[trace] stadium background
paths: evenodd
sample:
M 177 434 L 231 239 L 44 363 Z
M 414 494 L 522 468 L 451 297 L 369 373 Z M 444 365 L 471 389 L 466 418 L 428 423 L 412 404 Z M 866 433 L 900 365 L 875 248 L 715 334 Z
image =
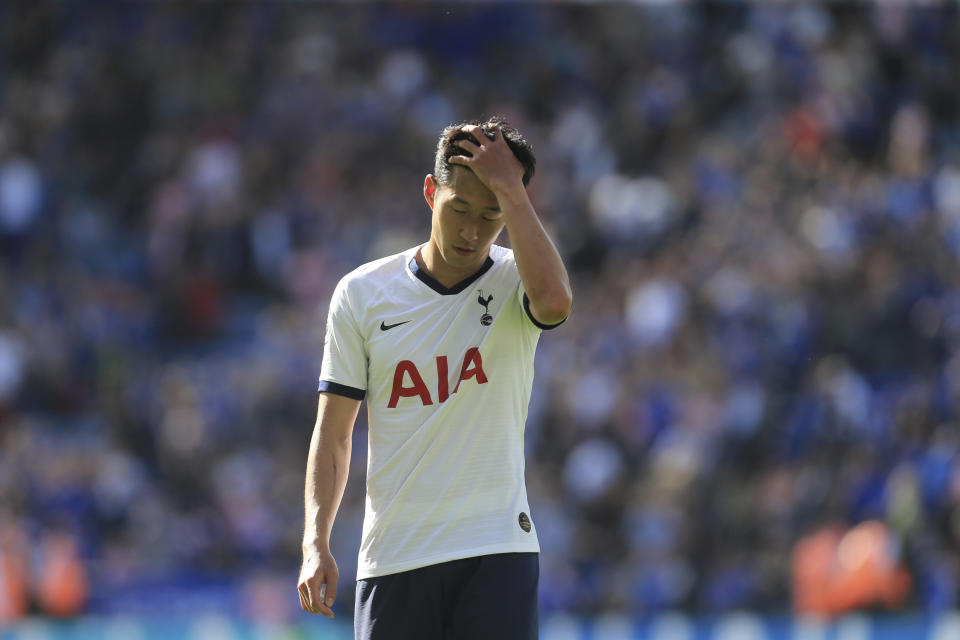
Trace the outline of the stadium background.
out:
M 355 560 L 362 518 L 366 425 L 358 423 L 351 476 L 332 542 L 342 572 L 336 624 L 300 612 L 295 590 L 302 522 L 302 486 L 328 298 L 339 277 L 363 261 L 425 241 L 429 218 L 419 190 L 441 126 L 465 118 L 503 113 L 528 136 L 540 156 L 531 194 L 568 264 L 575 292 L 575 312 L 563 327 L 542 337 L 527 433 L 528 487 L 543 548 L 541 600 L 544 638 L 853 638 L 957 638 L 960 561 L 960 356 L 960 29 L 956 6 L 723 4 L 689 6 L 428 4 L 356 5 L 36 2 L 0 6 L 0 638 L 349 637 Z

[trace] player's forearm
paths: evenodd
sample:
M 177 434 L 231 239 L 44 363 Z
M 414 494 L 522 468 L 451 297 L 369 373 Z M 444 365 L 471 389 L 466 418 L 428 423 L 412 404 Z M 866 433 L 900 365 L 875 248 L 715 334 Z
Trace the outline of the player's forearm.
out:
M 519 272 L 533 312 L 537 320 L 546 324 L 555 324 L 566 318 L 571 309 L 572 295 L 568 275 L 558 251 L 540 221 L 528 197 L 525 188 L 501 190 L 497 196 L 502 211 Z
M 308 456 L 305 489 L 305 525 L 303 545 L 323 549 L 329 549 L 330 532 L 346 486 L 351 455 L 352 435 L 337 438 L 325 433 L 319 422 L 313 432 Z

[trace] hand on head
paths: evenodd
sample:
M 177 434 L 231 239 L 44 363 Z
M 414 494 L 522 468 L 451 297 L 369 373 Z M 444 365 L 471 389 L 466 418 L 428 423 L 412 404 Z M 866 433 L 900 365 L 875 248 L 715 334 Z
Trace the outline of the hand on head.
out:
M 506 142 L 499 124 L 492 127 L 492 138 L 479 126 L 468 123 L 459 130 L 471 136 L 453 140 L 451 144 L 470 155 L 456 155 L 449 158 L 450 164 L 464 166 L 472 170 L 477 177 L 488 188 L 495 193 L 522 185 L 524 168 Z

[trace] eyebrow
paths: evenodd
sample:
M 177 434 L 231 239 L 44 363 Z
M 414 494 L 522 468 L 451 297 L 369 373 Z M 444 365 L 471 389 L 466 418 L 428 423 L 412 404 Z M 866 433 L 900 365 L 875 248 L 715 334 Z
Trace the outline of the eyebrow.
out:
M 454 195 L 452 199 L 467 206 L 472 206 L 472 204 L 460 196 Z M 484 210 L 498 213 L 502 210 L 497 206 L 491 207 L 485 207 Z

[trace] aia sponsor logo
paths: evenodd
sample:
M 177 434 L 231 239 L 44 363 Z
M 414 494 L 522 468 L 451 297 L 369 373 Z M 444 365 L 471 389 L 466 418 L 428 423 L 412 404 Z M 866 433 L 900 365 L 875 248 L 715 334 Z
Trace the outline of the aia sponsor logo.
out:
M 471 347 L 464 355 L 460 368 L 460 374 L 451 393 L 449 389 L 449 369 L 447 356 L 443 355 L 435 357 L 437 380 L 436 398 L 438 403 L 443 403 L 453 394 L 457 392 L 462 382 L 475 379 L 477 384 L 484 384 L 488 382 L 487 376 L 483 368 L 482 358 L 478 347 Z M 423 406 L 433 405 L 434 400 L 415 363 L 409 360 L 403 360 L 396 364 L 388 408 L 396 408 L 401 398 L 419 397 Z

